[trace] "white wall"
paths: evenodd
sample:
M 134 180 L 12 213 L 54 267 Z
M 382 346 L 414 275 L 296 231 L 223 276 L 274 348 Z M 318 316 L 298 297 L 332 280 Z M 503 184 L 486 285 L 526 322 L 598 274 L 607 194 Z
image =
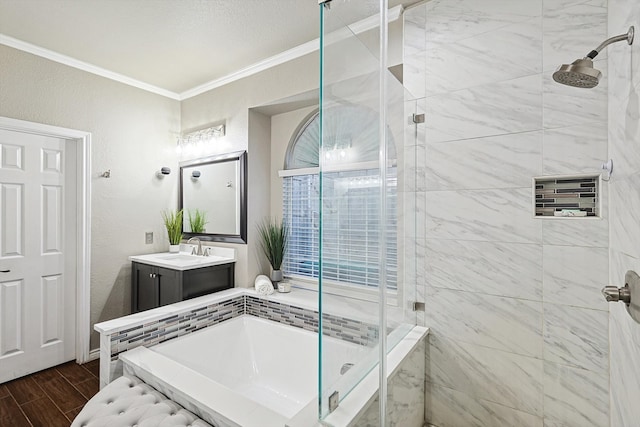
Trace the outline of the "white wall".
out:
M 607 38 L 606 1 L 583 3 L 542 0 L 495 1 L 491 0 L 434 0 L 406 12 L 405 81 L 426 116 L 416 166 L 419 192 L 424 192 L 423 205 L 416 207 L 423 218 L 416 244 L 426 253 L 419 268 L 418 291 L 428 307 L 422 322 L 432 329 L 428 354 L 427 420 L 437 426 L 526 426 L 561 425 L 566 427 L 609 426 L 609 403 L 608 305 L 599 294 L 608 277 L 608 230 L 607 187 L 603 188 L 604 218 L 577 221 L 535 219 L 532 214 L 531 177 L 542 175 L 596 173 L 607 156 L 607 80 L 591 91 L 554 84 L 550 75 L 559 64 L 572 61 Z M 598 60 L 597 65 L 606 74 L 607 60 Z
M 175 138 L 182 132 L 188 132 L 213 124 L 226 123 L 226 136 L 218 139 L 205 155 L 247 150 L 249 164 L 248 223 L 249 245 L 219 244 L 237 249 L 236 286 L 252 286 L 255 275 L 266 270 L 255 243 L 255 223 L 270 214 L 272 205 L 271 186 L 272 182 L 270 117 L 250 109 L 317 89 L 319 78 L 318 53 L 313 53 L 181 102 L 165 98 L 4 46 L 0 46 L 0 115 L 25 120 L 88 131 L 93 135 L 91 320 L 91 324 L 128 314 L 130 307 L 130 270 L 129 255 L 167 250 L 168 243 L 160 215 L 163 209 L 177 206 L 178 162 L 189 157 L 178 157 L 175 152 Z M 400 56 L 398 48 L 402 39 L 400 22 L 392 25 L 390 53 L 394 64 Z M 155 179 L 155 173 L 161 166 L 169 166 L 174 172 L 163 180 Z M 154 245 L 144 245 L 144 231 L 154 231 Z M 111 170 L 113 178 L 105 179 L 97 176 L 107 169 Z M 92 334 L 91 348 L 98 348 L 97 334 Z M 371 39 L 371 33 L 360 35 L 363 40 Z
M 278 171 L 284 169 L 284 163 L 287 148 L 294 133 L 301 122 L 310 114 L 319 107 L 313 106 L 299 109 L 271 116 L 271 168 L 270 172 L 271 192 L 270 211 L 272 217 L 283 218 L 282 199 L 282 179 L 278 175 Z
M 13 118 L 92 132 L 92 174 L 91 317 L 91 324 L 127 314 L 130 309 L 130 262 L 126 259 L 130 255 L 167 250 L 168 242 L 160 214 L 161 210 L 177 206 L 177 161 L 174 150 L 176 136 L 180 130 L 180 106 L 178 102 L 0 45 L 0 115 Z M 169 166 L 174 172 L 163 180 L 156 179 L 155 172 L 163 166 Z M 145 245 L 145 230 L 154 232 L 154 245 Z M 100 173 L 111 169 L 111 179 L 99 178 Z M 98 348 L 97 334 L 93 333 L 91 343 L 92 348 Z
M 618 43 L 608 48 L 608 73 L 609 93 L 609 156 L 613 159 L 615 167 L 610 183 L 611 202 L 610 207 L 610 283 L 616 286 L 623 286 L 625 272 L 630 269 L 640 273 L 640 60 L 640 5 L 637 1 L 609 0 L 609 17 L 608 21 L 609 35 L 624 34 L 630 25 L 635 25 L 636 35 L 634 44 Z M 611 305 L 609 323 L 611 351 L 611 427 L 617 427 L 637 425 L 640 418 L 640 324 L 634 322 L 628 315 L 622 304 L 616 303 Z

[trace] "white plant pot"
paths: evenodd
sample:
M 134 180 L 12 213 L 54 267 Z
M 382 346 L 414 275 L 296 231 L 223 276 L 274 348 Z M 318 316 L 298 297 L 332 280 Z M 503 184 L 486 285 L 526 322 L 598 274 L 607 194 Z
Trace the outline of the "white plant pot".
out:
M 180 245 L 178 244 L 176 245 L 170 245 L 169 248 L 169 252 L 172 253 L 178 253 L 180 248 Z

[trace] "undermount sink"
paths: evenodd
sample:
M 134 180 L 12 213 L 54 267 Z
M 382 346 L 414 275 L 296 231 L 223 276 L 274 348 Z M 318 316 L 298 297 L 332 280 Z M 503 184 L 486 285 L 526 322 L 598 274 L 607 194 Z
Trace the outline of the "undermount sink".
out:
M 180 270 L 184 270 L 234 262 L 236 261 L 235 256 L 235 250 L 230 248 L 217 248 L 211 247 L 212 256 L 203 256 L 191 255 L 189 251 L 177 253 L 158 253 L 135 256 L 130 256 L 128 260 L 173 269 Z

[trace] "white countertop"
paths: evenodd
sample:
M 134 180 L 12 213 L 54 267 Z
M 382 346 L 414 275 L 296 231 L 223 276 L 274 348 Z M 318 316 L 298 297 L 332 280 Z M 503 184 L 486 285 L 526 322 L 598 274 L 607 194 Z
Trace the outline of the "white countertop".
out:
M 231 263 L 236 261 L 235 249 L 209 246 L 206 247 L 211 254 L 208 256 L 201 256 L 191 255 L 191 250 L 194 246 L 181 244 L 180 247 L 181 251 L 177 253 L 168 252 L 129 256 L 128 260 L 154 266 L 181 271 Z

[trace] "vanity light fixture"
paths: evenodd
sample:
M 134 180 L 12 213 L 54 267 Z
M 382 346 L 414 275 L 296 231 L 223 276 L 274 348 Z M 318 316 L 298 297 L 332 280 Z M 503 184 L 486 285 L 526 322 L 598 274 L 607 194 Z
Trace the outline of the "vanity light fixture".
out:
M 209 143 L 215 139 L 224 136 L 226 132 L 226 128 L 224 124 L 213 126 L 193 132 L 177 138 L 177 145 L 176 150 L 180 155 L 183 151 L 188 152 L 203 148 L 204 144 Z

